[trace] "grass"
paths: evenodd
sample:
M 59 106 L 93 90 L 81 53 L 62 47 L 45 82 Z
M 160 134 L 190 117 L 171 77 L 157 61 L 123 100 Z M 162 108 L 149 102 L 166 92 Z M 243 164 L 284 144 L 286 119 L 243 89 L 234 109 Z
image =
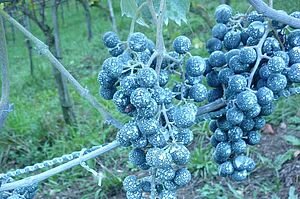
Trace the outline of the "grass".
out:
M 56 157 L 82 148 L 109 142 L 114 139 L 116 130 L 102 123 L 101 115 L 96 111 L 83 99 L 78 95 L 71 85 L 68 85 L 74 103 L 78 124 L 77 130 L 64 123 L 50 63 L 44 58 L 39 56 L 35 49 L 34 58 L 35 72 L 34 77 L 30 76 L 28 53 L 25 47 L 24 38 L 18 31 L 16 35 L 16 42 L 12 42 L 9 27 L 7 23 L 8 33 L 8 51 L 10 66 L 11 94 L 10 100 L 14 105 L 14 110 L 9 116 L 4 129 L 0 135 L 0 173 L 12 169 L 21 168 L 27 165 Z M 101 67 L 102 61 L 109 56 L 101 41 L 101 35 L 112 28 L 107 13 L 97 8 L 92 8 L 92 20 L 94 37 L 91 42 L 87 41 L 83 10 L 80 6 L 77 12 L 75 8 L 75 3 L 71 2 L 69 9 L 65 6 L 65 23 L 60 22 L 62 53 L 63 57 L 62 61 L 66 67 L 82 85 L 86 86 L 93 95 L 98 96 L 97 74 Z M 40 189 L 38 197 L 47 198 L 65 194 L 74 195 L 83 198 L 110 198 L 113 194 L 121 191 L 121 179 L 127 175 L 139 171 L 127 162 L 128 149 L 121 148 L 95 160 L 88 161 L 89 166 L 95 168 L 104 173 L 105 177 L 101 187 L 97 187 L 97 180 L 93 179 L 91 174 L 79 167 L 53 177 L 43 183 Z M 221 182 L 212 181 L 216 175 L 216 166 L 211 160 L 211 148 L 208 144 L 208 132 L 207 123 L 195 126 L 195 143 L 190 168 L 195 176 L 205 182 L 204 186 L 197 188 L 200 196 L 206 198 L 241 198 L 239 191 L 229 185 L 224 186 Z M 183 34 L 193 38 L 193 48 L 192 53 L 204 56 L 208 55 L 205 49 L 205 41 L 209 38 L 210 31 L 206 22 L 198 13 L 190 13 L 188 23 L 179 28 L 174 23 L 170 23 L 165 29 L 164 34 L 166 41 L 166 46 L 170 49 L 172 41 L 176 36 Z M 277 125 L 284 121 L 293 124 L 295 128 L 299 128 L 299 115 L 297 115 L 299 96 L 286 100 L 282 100 L 277 103 L 277 111 L 267 120 Z M 121 38 L 125 41 L 129 30 L 130 20 L 124 17 L 120 17 L 120 9 L 117 4 L 115 9 Z M 99 96 L 98 99 L 114 116 L 123 121 L 128 119 L 122 115 L 118 114 L 111 102 L 104 101 Z M 201 4 L 212 18 L 214 8 L 218 5 L 218 1 L 210 1 L 206 0 Z M 248 7 L 245 1 L 232 0 L 232 4 L 235 9 L 245 13 Z M 287 7 L 288 3 L 279 3 L 275 0 L 275 6 L 290 11 L 298 5 L 296 0 L 292 6 Z M 137 26 L 135 30 L 145 32 L 153 40 L 154 30 Z M 269 192 L 275 189 L 271 183 L 267 183 L 260 188 L 262 192 Z M 31 32 L 39 38 L 43 40 L 43 35 L 33 23 Z M 47 10 L 47 17 L 50 17 L 50 10 Z M 47 19 L 50 24 L 51 20 Z

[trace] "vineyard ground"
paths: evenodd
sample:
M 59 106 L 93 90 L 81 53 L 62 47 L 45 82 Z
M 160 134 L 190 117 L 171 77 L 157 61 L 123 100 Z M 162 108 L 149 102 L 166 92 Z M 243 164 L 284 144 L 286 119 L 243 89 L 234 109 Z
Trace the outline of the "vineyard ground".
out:
M 7 23 L 8 33 L 8 46 L 10 63 L 11 94 L 11 100 L 15 106 L 15 110 L 10 115 L 4 130 L 0 135 L 0 172 L 4 172 L 12 168 L 19 168 L 29 164 L 51 158 L 86 147 L 111 141 L 114 139 L 116 131 L 111 127 L 104 125 L 98 113 L 94 110 L 70 87 L 70 91 L 74 101 L 78 124 L 77 130 L 64 124 L 62 117 L 54 81 L 52 77 L 50 65 L 48 61 L 34 53 L 35 77 L 30 76 L 28 57 L 24 42 L 24 37 L 18 33 L 16 43 L 12 41 L 9 27 Z M 226 198 L 272 198 L 272 193 L 281 198 L 287 198 L 293 184 L 297 193 L 300 193 L 300 177 L 299 158 L 292 156 L 290 160 L 284 161 L 281 169 L 276 172 L 274 161 L 278 156 L 285 154 L 290 149 L 299 149 L 285 141 L 284 136 L 293 135 L 299 138 L 300 126 L 299 102 L 300 97 L 293 97 L 287 101 L 282 100 L 277 103 L 277 111 L 267 121 L 275 126 L 275 134 L 263 134 L 262 144 L 250 151 L 258 163 L 258 167 L 248 180 L 242 184 L 234 183 L 216 176 L 216 166 L 211 160 L 211 149 L 208 143 L 209 132 L 206 123 L 195 127 L 195 142 L 190 146 L 193 152 L 190 168 L 193 172 L 193 180 L 188 187 L 180 192 L 180 198 L 215 198 L 219 196 Z M 69 11 L 65 6 L 65 23 L 61 25 L 61 34 L 63 62 L 71 72 L 81 83 L 89 88 L 91 93 L 97 95 L 98 89 L 96 78 L 102 62 L 109 55 L 101 43 L 100 34 L 110 29 L 110 23 L 106 12 L 99 12 L 98 8 L 92 8 L 94 39 L 89 43 L 87 42 L 83 12 L 81 8 L 76 13 L 75 4 L 71 2 Z M 79 167 L 51 178 L 41 185 L 36 198 L 124 198 L 120 180 L 127 175 L 140 172 L 127 162 L 128 149 L 117 149 L 116 151 L 105 155 L 95 161 L 88 161 L 89 166 L 96 168 L 105 174 L 101 187 L 97 186 L 97 181 L 87 172 Z M 209 36 L 207 25 L 203 19 L 194 20 L 192 16 L 189 25 L 184 25 L 180 32 L 174 31 L 175 24 L 171 24 L 165 34 L 166 38 L 170 41 L 180 34 L 186 35 L 192 38 L 196 48 L 191 52 L 205 57 L 204 42 Z M 119 8 L 115 8 L 120 34 L 125 38 L 130 23 L 129 19 L 121 18 Z M 232 1 L 233 7 L 237 10 L 244 11 L 248 8 L 239 1 Z M 208 1 L 204 4 L 211 16 L 216 3 Z M 40 38 L 44 38 L 34 25 L 31 31 Z M 114 110 L 113 115 L 124 121 L 128 118 L 125 118 Z M 114 109 L 112 104 L 99 99 L 110 110 Z M 282 9 L 287 10 L 295 7 L 287 7 L 288 3 L 284 5 L 274 5 Z M 152 31 L 148 31 L 149 35 L 154 35 Z M 141 32 L 145 29 L 137 27 Z M 283 122 L 288 128 L 279 128 L 284 127 Z

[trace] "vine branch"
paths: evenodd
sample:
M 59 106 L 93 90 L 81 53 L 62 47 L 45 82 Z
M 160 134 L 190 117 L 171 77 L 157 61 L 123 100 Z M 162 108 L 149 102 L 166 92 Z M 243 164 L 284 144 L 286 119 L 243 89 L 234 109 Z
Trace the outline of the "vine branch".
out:
M 284 14 L 270 7 L 265 3 L 261 0 L 249 0 L 249 3 L 256 9 L 258 13 L 262 14 L 267 17 L 274 20 L 278 21 L 284 24 L 286 24 L 294 28 L 300 28 L 300 19 Z
M 96 157 L 112 150 L 118 147 L 119 145 L 118 141 L 113 141 L 105 146 L 85 155 L 66 163 L 51 169 L 39 174 L 16 181 L 2 185 L 0 188 L 0 192 L 15 189 L 21 187 L 27 186 L 32 184 L 40 182 L 52 176 L 62 172 L 78 165 L 83 162 Z
M 157 23 L 157 17 L 153 3 L 153 1 L 151 0 L 147 0 L 148 7 L 150 12 L 151 13 L 154 24 L 155 26 Z
M 33 35 L 26 29 L 14 19 L 11 17 L 4 11 L 0 9 L 0 15 L 1 15 L 8 21 L 12 24 L 20 31 L 30 40 L 35 44 L 40 53 L 49 59 L 49 60 L 61 73 L 74 87 L 79 94 L 87 100 L 93 107 L 97 109 L 104 118 L 107 123 L 111 124 L 117 128 L 119 129 L 123 126 L 121 122 L 114 118 L 111 114 L 107 112 L 103 106 L 98 102 L 94 96 L 90 94 L 88 89 L 84 88 L 70 73 L 59 61 L 50 51 L 47 45 L 46 45 L 41 41 Z

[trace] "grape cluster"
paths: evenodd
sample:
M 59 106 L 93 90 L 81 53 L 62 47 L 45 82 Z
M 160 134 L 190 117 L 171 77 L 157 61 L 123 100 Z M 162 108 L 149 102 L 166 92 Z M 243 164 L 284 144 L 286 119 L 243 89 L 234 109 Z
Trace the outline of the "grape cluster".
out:
M 231 7 L 227 5 L 219 5 L 215 11 L 215 19 L 217 23 L 212 29 L 212 38 L 208 40 L 206 46 L 210 55 L 206 62 L 206 69 L 205 74 L 207 83 L 212 89 L 208 91 L 208 101 L 212 102 L 220 98 L 226 99 L 226 106 L 223 112 L 215 117 L 210 123 L 209 127 L 213 134 L 211 137 L 211 143 L 215 148 L 213 155 L 213 159 L 219 166 L 219 176 L 228 177 L 236 181 L 241 181 L 247 178 L 247 173 L 253 171 L 255 167 L 255 163 L 251 158 L 246 156 L 246 151 L 247 145 L 255 145 L 259 143 L 261 138 L 259 131 L 266 123 L 264 116 L 270 115 L 274 110 L 274 100 L 283 97 L 289 97 L 296 84 L 300 82 L 300 30 L 294 30 L 287 34 L 286 25 L 273 21 L 270 26 L 269 20 L 255 11 L 250 12 L 248 15 L 233 15 L 233 11 Z
M 3 199 L 33 199 L 36 193 L 38 188 L 38 184 L 34 184 L 25 187 L 21 187 L 13 190 L 5 191 L 0 192 L 0 198 Z M 0 186 L 4 184 L 13 182 L 14 180 L 13 178 L 9 177 L 0 177 Z
M 137 32 L 131 34 L 126 41 L 122 42 L 116 34 L 112 32 L 106 32 L 103 37 L 103 43 L 108 49 L 112 57 L 108 58 L 103 62 L 101 71 L 99 72 L 98 81 L 100 85 L 100 94 L 104 99 L 112 100 L 118 111 L 133 118 L 121 128 L 117 134 L 116 139 L 122 146 L 127 147 L 131 146 L 133 147 L 129 154 L 129 162 L 143 170 L 149 170 L 151 176 L 146 176 L 140 179 L 133 175 L 129 176 L 124 179 L 123 186 L 127 194 L 127 198 L 132 198 L 137 199 L 142 198 L 143 193 L 151 193 L 151 181 L 155 183 L 155 188 L 157 195 L 161 198 L 176 198 L 176 190 L 188 184 L 191 179 L 191 174 L 185 166 L 190 161 L 190 153 L 187 147 L 193 140 L 193 134 L 190 128 L 195 122 L 197 111 L 197 107 L 195 103 L 203 101 L 207 99 L 207 89 L 202 83 L 203 75 L 206 69 L 206 64 L 204 59 L 199 56 L 192 56 L 188 53 L 191 47 L 191 41 L 186 36 L 179 36 L 173 42 L 174 51 L 165 52 L 158 73 L 157 64 L 156 50 L 152 41 L 146 37 L 143 33 Z M 169 81 L 173 75 L 179 75 L 180 81 L 172 83 Z
M 286 26 L 275 21 L 271 21 L 254 11 L 246 15 L 239 14 L 234 15 L 231 7 L 227 5 L 221 5 L 216 8 L 215 17 L 217 23 L 212 29 L 212 38 L 208 40 L 206 46 L 210 56 L 205 59 L 199 56 L 194 56 L 189 53 L 192 45 L 190 39 L 184 36 L 178 36 L 173 42 L 173 51 L 165 52 L 158 52 L 153 42 L 142 33 L 136 32 L 129 35 L 126 41 L 121 41 L 117 34 L 113 32 L 104 33 L 103 42 L 112 57 L 107 58 L 103 63 L 98 78 L 100 86 L 100 95 L 107 100 L 112 100 L 118 111 L 131 117 L 131 120 L 122 127 L 117 134 L 116 139 L 122 147 L 133 147 L 129 154 L 129 161 L 140 169 L 149 171 L 149 175 L 139 178 L 134 175 L 127 176 L 122 183 L 128 198 L 141 199 L 147 193 L 153 192 L 161 198 L 176 198 L 176 190 L 188 184 L 191 179 L 191 173 L 187 170 L 186 165 L 190 159 L 190 153 L 187 147 L 193 140 L 192 125 L 203 119 L 211 119 L 209 127 L 212 132 L 211 143 L 215 148 L 212 159 L 219 165 L 219 175 L 238 181 L 246 180 L 247 174 L 255 169 L 255 163 L 251 158 L 246 156 L 247 145 L 257 145 L 260 141 L 260 129 L 264 127 L 266 122 L 264 116 L 270 115 L 274 110 L 274 101 L 281 97 L 287 97 L 300 91 L 296 84 L 300 82 L 300 30 L 294 30 L 287 34 Z M 212 103 L 220 100 L 226 104 L 221 109 L 216 108 L 208 114 L 199 112 L 198 103 L 206 101 Z M 203 84 L 205 78 L 207 86 Z M 293 13 L 296 17 L 300 15 Z

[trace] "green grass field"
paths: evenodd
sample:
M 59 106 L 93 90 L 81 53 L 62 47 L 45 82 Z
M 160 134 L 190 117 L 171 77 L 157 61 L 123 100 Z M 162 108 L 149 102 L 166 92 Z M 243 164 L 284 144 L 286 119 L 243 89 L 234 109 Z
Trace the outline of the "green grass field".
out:
M 73 100 L 78 124 L 76 128 L 69 126 L 64 123 L 50 63 L 34 49 L 34 78 L 30 74 L 29 61 L 23 35 L 17 31 L 15 43 L 12 41 L 11 28 L 6 22 L 7 33 L 11 88 L 10 100 L 14 105 L 14 111 L 10 113 L 4 129 L 0 132 L 0 173 L 59 156 L 80 149 L 113 141 L 117 130 L 103 123 L 101 115 L 92 107 L 73 89 L 72 85 L 68 84 Z M 280 176 L 281 167 L 276 169 L 273 162 L 276 157 L 283 154 L 287 156 L 287 160 L 277 165 L 281 166 L 286 163 L 299 164 L 297 158 L 285 153 L 290 149 L 299 149 L 299 146 L 286 143 L 286 150 L 274 150 L 275 154 L 269 155 L 265 153 L 263 144 L 250 150 L 258 163 L 258 168 L 246 183 L 239 184 L 228 181 L 217 176 L 216 166 L 211 159 L 211 148 L 208 144 L 209 140 L 208 123 L 198 124 L 194 129 L 195 135 L 194 143 L 190 147 L 193 151 L 192 160 L 189 167 L 193 172 L 194 179 L 192 184 L 180 194 L 179 198 L 284 198 L 289 195 L 293 197 L 293 188 L 300 192 L 299 187 L 292 184 L 287 186 Z M 70 8 L 64 5 L 65 17 L 65 22 L 60 21 L 61 45 L 63 58 L 62 62 L 75 78 L 95 96 L 117 118 L 124 122 L 128 119 L 116 111 L 113 104 L 102 99 L 98 94 L 97 76 L 103 61 L 109 55 L 101 41 L 102 34 L 112 28 L 107 11 L 95 7 L 91 9 L 94 36 L 91 42 L 87 41 L 86 27 L 83 10 L 80 6 L 76 12 L 75 2 L 70 1 Z M 123 198 L 122 179 L 129 174 L 135 173 L 142 174 L 139 170 L 127 162 L 128 149 L 120 148 L 111 153 L 106 154 L 95 160 L 88 161 L 88 165 L 105 175 L 101 187 L 97 185 L 97 180 L 93 178 L 91 174 L 79 166 L 49 179 L 40 184 L 37 198 Z M 181 27 L 171 23 L 165 29 L 164 34 L 166 41 L 166 45 L 169 49 L 173 39 L 178 35 L 183 34 L 193 39 L 193 47 L 192 54 L 208 55 L 205 49 L 205 42 L 210 36 L 210 30 L 207 22 L 201 17 L 199 12 L 189 14 L 188 18 L 189 22 Z M 277 111 L 267 120 L 280 133 L 273 135 L 266 135 L 267 140 L 262 143 L 267 143 L 271 140 L 277 141 L 276 135 L 283 138 L 288 134 L 299 137 L 300 112 L 299 103 L 300 97 L 294 97 L 286 100 L 280 100 L 277 104 Z M 120 37 L 125 41 L 129 31 L 130 19 L 121 16 L 119 5 L 115 2 L 115 11 Z M 299 0 L 292 1 L 288 0 L 289 4 L 284 1 L 275 1 L 275 7 L 291 12 L 300 7 Z M 218 2 L 205 0 L 200 4 L 210 16 L 213 23 L 213 12 Z M 245 13 L 249 6 L 245 1 L 232 0 L 232 5 L 235 10 Z M 135 30 L 146 32 L 147 36 L 154 39 L 154 29 L 146 29 L 137 25 Z M 42 40 L 44 39 L 42 34 L 35 25 L 31 22 L 33 34 Z M 284 123 L 288 126 L 283 134 L 278 126 Z M 50 10 L 46 10 L 47 23 L 51 24 Z M 200 3 L 194 0 L 193 5 Z M 263 175 L 267 173 L 271 176 Z

